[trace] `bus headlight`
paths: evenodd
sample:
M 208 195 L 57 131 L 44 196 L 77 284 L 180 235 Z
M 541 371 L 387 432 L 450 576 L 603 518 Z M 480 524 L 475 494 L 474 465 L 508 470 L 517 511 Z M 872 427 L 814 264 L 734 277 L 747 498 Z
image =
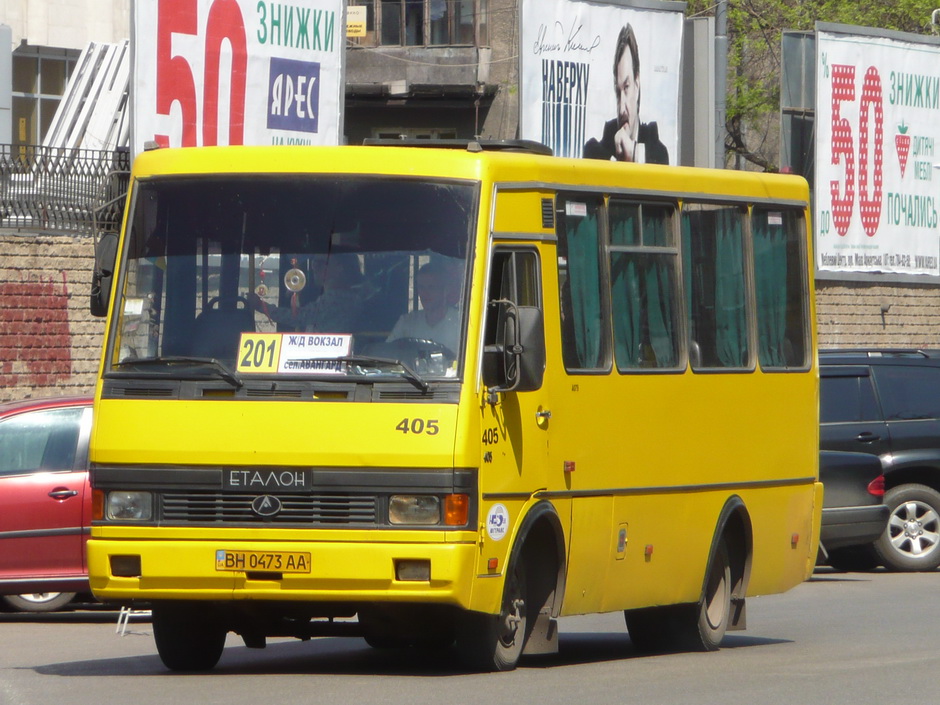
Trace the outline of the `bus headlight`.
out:
M 152 493 L 143 491 L 112 491 L 107 494 L 106 513 L 107 518 L 113 520 L 146 521 L 151 520 L 153 515 L 153 508 Z
M 436 496 L 426 495 L 394 495 L 389 498 L 389 521 L 393 524 L 424 525 L 435 525 L 440 523 L 441 519 L 440 499 Z

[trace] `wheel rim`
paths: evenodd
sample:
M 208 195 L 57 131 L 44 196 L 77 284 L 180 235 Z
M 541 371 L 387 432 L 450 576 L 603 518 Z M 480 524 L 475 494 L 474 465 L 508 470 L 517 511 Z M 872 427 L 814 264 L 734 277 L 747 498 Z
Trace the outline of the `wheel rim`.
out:
M 710 628 L 716 630 L 722 626 L 727 616 L 730 586 L 727 577 L 727 564 L 722 561 L 722 565 L 717 566 L 710 577 L 706 593 L 704 614 Z
M 36 593 L 20 594 L 19 597 L 25 601 L 34 604 L 44 604 L 52 601 L 58 598 L 63 593 L 55 592 L 46 592 L 44 593 Z
M 500 617 L 499 634 L 499 639 L 503 646 L 512 647 L 516 642 L 517 637 L 524 630 L 525 618 L 525 601 L 521 588 L 518 575 L 514 570 Z
M 888 538 L 893 549 L 904 556 L 913 559 L 922 559 L 937 549 L 940 544 L 940 516 L 929 504 L 915 500 L 901 503 L 892 513 L 888 523 Z

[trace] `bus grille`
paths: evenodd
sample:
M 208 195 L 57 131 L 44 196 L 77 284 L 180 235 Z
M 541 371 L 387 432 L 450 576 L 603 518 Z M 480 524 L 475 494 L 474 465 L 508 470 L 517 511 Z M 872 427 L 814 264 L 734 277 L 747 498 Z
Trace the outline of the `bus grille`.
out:
M 257 495 L 225 493 L 210 491 L 190 491 L 182 492 L 162 492 L 162 519 L 167 522 L 208 523 L 259 523 L 323 525 L 375 525 L 377 521 L 377 500 L 375 496 L 353 495 L 338 493 L 319 493 L 311 495 L 283 494 L 277 496 L 283 506 L 278 513 L 270 517 L 260 517 L 252 511 L 252 501 Z

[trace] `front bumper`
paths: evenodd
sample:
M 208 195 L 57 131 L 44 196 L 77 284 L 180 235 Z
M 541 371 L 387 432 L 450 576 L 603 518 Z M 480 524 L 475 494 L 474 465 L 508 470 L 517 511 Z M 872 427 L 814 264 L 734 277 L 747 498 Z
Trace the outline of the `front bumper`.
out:
M 347 602 L 420 602 L 469 607 L 478 554 L 476 542 L 420 543 L 401 541 L 282 541 L 232 540 L 220 537 L 194 540 L 157 540 L 94 538 L 88 542 L 89 579 L 93 593 L 102 601 L 155 600 L 171 599 L 228 601 L 247 600 Z M 223 549 L 229 551 L 255 551 L 310 554 L 310 573 L 257 573 L 235 570 L 217 570 L 215 560 L 216 552 Z M 403 560 L 426 560 L 430 562 L 430 581 L 400 580 L 396 578 L 396 562 Z M 113 556 L 139 556 L 140 575 L 124 578 L 113 573 Z

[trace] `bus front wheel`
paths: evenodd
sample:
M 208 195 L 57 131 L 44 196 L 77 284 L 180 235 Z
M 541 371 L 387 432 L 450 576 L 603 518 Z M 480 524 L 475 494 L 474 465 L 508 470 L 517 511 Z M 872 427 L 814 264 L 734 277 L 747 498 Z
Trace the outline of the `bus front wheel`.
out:
M 197 604 L 178 602 L 155 603 L 152 607 L 152 624 L 155 642 L 159 656 L 166 667 L 174 671 L 200 671 L 212 669 L 218 662 L 222 654 L 226 637 L 226 631 L 222 625 L 209 614 L 205 608 Z
M 517 561 L 507 576 L 500 615 L 493 615 L 476 612 L 467 612 L 458 617 L 457 650 L 462 665 L 469 669 L 483 671 L 509 671 L 515 668 L 522 653 L 529 632 L 527 614 L 527 593 L 526 574 L 523 562 Z

